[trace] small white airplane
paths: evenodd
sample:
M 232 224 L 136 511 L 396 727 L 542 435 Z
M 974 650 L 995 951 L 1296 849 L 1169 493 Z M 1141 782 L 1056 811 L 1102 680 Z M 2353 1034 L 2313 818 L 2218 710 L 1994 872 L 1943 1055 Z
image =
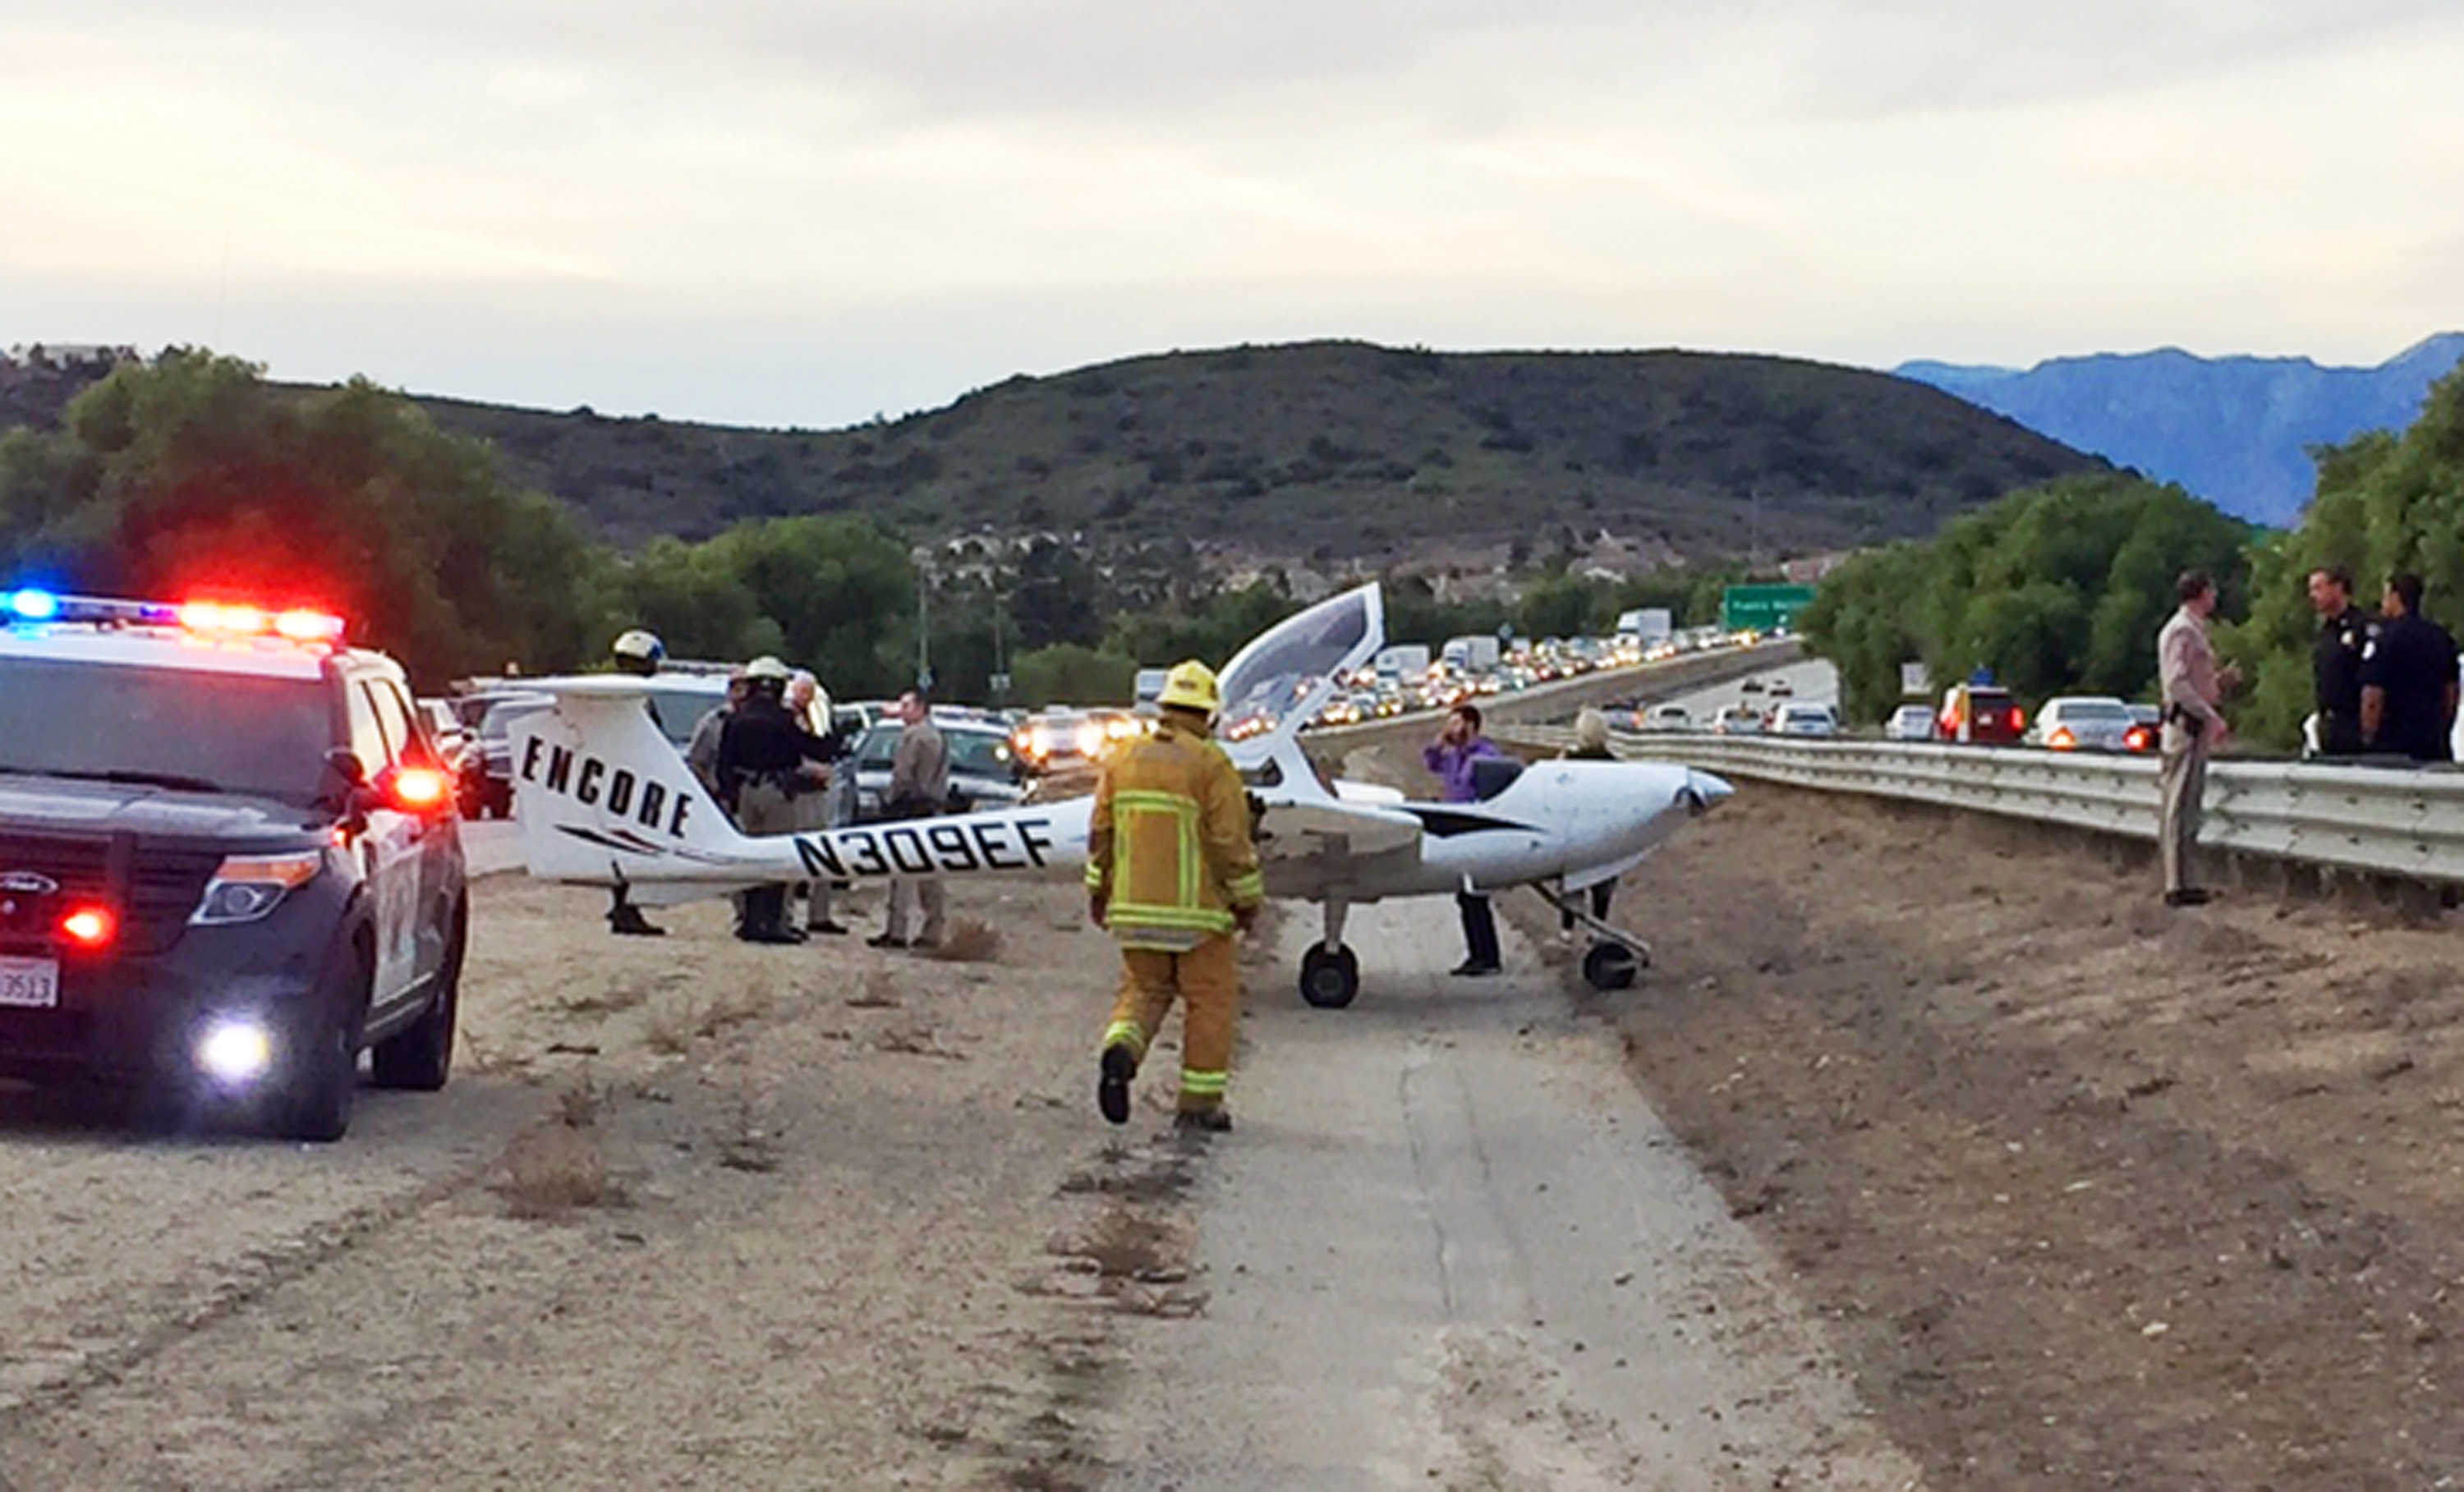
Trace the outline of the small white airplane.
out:
M 1722 779 L 1671 762 L 1500 760 L 1478 763 L 1476 802 L 1417 801 L 1391 788 L 1326 779 L 1308 758 L 1298 734 L 1348 676 L 1367 665 L 1384 645 L 1381 592 L 1374 582 L 1317 603 L 1252 639 L 1221 672 L 1223 746 L 1251 787 L 1253 821 L 1269 896 L 1320 904 L 1324 934 L 1303 958 L 1298 988 L 1311 1006 L 1349 1006 L 1360 990 L 1359 961 L 1342 940 L 1350 908 L 1391 898 L 1532 888 L 1595 935 L 1582 969 L 1598 990 L 1628 988 L 1650 958 L 1645 941 L 1589 914 L 1585 890 L 1633 868 L 1682 825 L 1731 794 Z M 658 906 L 739 891 L 753 886 L 817 879 L 862 881 L 907 875 L 1079 876 L 1087 860 L 1090 801 L 1085 799 L 922 821 L 759 836 L 738 833 L 643 709 L 644 680 L 612 676 L 549 684 L 555 706 L 522 716 L 512 727 L 516 810 L 530 874 L 545 881 L 627 888 L 634 902 Z

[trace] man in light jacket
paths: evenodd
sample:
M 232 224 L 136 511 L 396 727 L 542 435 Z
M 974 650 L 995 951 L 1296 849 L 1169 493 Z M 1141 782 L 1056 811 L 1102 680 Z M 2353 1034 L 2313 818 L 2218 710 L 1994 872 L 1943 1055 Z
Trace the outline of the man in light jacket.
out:
M 2176 582 L 2180 607 L 2159 634 L 2159 661 L 2163 714 L 2160 834 L 2160 851 L 2167 906 L 2198 906 L 2210 901 L 2211 892 L 2196 884 L 2194 859 L 2208 759 L 2231 734 L 2219 708 L 2224 691 L 2237 679 L 2235 669 L 2219 669 L 2206 630 L 2217 600 L 2214 582 L 2205 572 L 2186 571 Z

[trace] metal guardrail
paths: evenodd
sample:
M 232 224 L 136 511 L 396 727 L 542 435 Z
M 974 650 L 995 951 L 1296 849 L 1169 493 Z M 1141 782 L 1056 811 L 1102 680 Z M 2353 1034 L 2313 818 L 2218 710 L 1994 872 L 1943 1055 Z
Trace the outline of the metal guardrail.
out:
M 1674 734 L 1617 736 L 1613 747 L 1620 757 L 1676 760 L 1732 778 L 1936 804 L 2152 842 L 2157 834 L 2160 764 L 2152 757 L 2065 754 L 2029 749 Z M 2199 843 L 2214 849 L 2443 884 L 2464 884 L 2464 773 L 2444 769 L 2374 768 L 2226 758 L 2210 766 Z M 1565 728 L 1519 726 L 1498 733 L 1505 740 L 1553 753 L 1572 743 Z

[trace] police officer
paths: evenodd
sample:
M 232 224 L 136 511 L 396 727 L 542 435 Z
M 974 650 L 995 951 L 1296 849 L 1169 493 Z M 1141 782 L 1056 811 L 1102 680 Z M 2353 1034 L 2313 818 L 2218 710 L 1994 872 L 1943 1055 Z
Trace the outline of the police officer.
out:
M 2388 579 L 2384 597 L 2383 619 L 2376 638 L 2367 646 L 2362 671 L 2361 728 L 2365 748 L 2374 753 L 2404 757 L 2420 763 L 2452 761 L 2452 733 L 2458 707 L 2458 646 L 2446 630 L 2421 614 L 2423 581 L 2417 574 L 2399 573 Z
M 2319 754 L 2327 757 L 2353 757 L 2365 751 L 2362 728 L 2363 669 L 2365 652 L 2378 628 L 2376 622 L 2352 603 L 2350 572 L 2340 566 L 2324 566 L 2311 572 L 2308 581 L 2308 597 L 2322 624 L 2313 646 Z
M 717 758 L 723 803 L 745 833 L 755 835 L 787 832 L 799 827 L 798 797 L 822 787 L 804 769 L 805 762 L 827 763 L 838 754 L 834 742 L 807 732 L 783 702 L 791 671 L 775 656 L 754 659 L 745 669 L 746 696 L 722 726 Z M 739 939 L 760 943 L 802 943 L 804 934 L 786 924 L 787 888 L 773 884 L 746 892 Z
M 616 672 L 640 677 L 654 677 L 665 658 L 664 643 L 653 633 L 644 628 L 630 628 L 618 636 L 611 647 L 612 664 Z M 664 930 L 649 922 L 629 901 L 627 887 L 621 882 L 613 888 L 608 920 L 612 932 L 622 935 L 663 936 Z M 646 699 L 644 704 L 655 725 L 661 723 L 655 703 Z

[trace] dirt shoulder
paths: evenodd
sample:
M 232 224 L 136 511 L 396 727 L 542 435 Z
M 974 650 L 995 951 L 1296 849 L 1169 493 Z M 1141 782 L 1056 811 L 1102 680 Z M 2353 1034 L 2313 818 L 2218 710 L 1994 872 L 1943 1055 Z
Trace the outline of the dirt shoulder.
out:
M 202 1314 L 183 1295 L 148 1296 L 112 1319 L 146 1343 L 22 1406 L 0 1433 L 0 1485 L 250 1488 L 343 1484 L 457 1487 L 1082 1485 L 1096 1472 L 1085 1415 L 1117 1368 L 1111 1328 L 1124 1306 L 1167 1312 L 1173 1262 L 1177 1195 L 1137 1143 L 1116 1144 L 1082 1090 L 1110 996 L 1108 948 L 1083 926 L 1083 893 L 1065 886 L 953 886 L 953 911 L 1001 930 L 994 960 L 951 964 L 837 940 L 798 949 L 749 948 L 727 937 L 723 905 L 663 911 L 665 939 L 611 939 L 598 895 L 495 878 L 479 896 L 461 1075 L 448 1091 L 309 1160 L 328 1174 L 394 1177 L 410 1137 L 481 1101 L 489 1148 L 335 1236 L 313 1209 L 282 1214 L 276 1238 L 247 1237 L 250 1255 L 301 1260 Z M 130 1178 L 107 1194 L 71 1174 L 52 1187 L 98 1230 L 176 1209 L 182 1187 L 234 1164 L 274 1164 L 304 1152 L 129 1147 L 100 1134 L 62 1165 Z M 217 1187 L 209 1217 L 155 1218 L 146 1247 L 91 1270 L 144 1278 L 185 1249 L 208 1262 L 230 1250 L 203 1241 L 250 1207 Z
M 1837 1322 L 1861 1394 L 1936 1486 L 2374 1488 L 2445 1485 L 2463 1473 L 2464 1286 L 2464 992 L 2453 977 L 2456 931 L 2256 896 L 2181 913 L 2158 906 L 2151 870 L 2089 847 L 1991 823 L 1749 786 L 1629 881 L 1621 909 L 1659 947 L 1646 989 L 1615 1001 L 1637 1079 L 1729 1198 L 1794 1266 L 1798 1290 Z

